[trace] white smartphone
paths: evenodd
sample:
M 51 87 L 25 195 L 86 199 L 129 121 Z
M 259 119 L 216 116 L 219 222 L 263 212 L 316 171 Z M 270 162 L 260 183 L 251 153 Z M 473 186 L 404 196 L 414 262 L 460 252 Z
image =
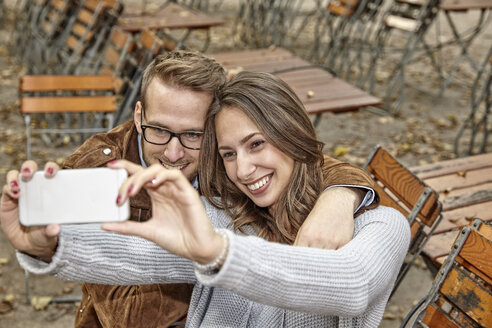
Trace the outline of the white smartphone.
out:
M 21 224 L 28 226 L 53 224 L 93 223 L 123 221 L 129 218 L 130 213 L 128 200 L 121 206 L 116 205 L 116 200 L 120 186 L 127 179 L 127 172 L 123 169 L 94 168 L 80 169 L 59 170 L 53 178 L 46 178 L 43 171 L 36 171 L 31 180 L 25 181 L 19 176 L 20 193 L 19 202 L 19 216 Z

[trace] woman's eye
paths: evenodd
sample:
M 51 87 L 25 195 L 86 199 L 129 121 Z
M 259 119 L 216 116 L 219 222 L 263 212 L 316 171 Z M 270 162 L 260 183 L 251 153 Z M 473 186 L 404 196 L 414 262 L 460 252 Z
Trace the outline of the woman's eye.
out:
M 254 141 L 251 145 L 252 148 L 256 148 L 262 145 L 265 141 L 263 140 L 256 140 L 258 141 Z
M 228 152 L 224 153 L 221 155 L 223 159 L 227 159 L 232 157 L 234 154 L 233 152 Z

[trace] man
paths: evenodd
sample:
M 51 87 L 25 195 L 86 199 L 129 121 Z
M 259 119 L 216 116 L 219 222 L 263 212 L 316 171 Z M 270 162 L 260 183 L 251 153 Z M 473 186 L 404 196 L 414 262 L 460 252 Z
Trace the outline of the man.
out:
M 110 161 L 123 158 L 143 166 L 159 163 L 169 169 L 179 169 L 198 188 L 197 173 L 200 144 L 207 112 L 216 91 L 224 84 L 226 79 L 224 70 L 217 62 L 198 53 L 179 51 L 157 57 L 145 70 L 141 90 L 141 100 L 136 104 L 133 121 L 127 122 L 106 133 L 97 135 L 89 139 L 65 161 L 63 168 L 80 168 L 105 166 Z M 186 316 L 192 285 L 158 285 L 124 286 L 86 284 L 82 286 L 83 297 L 75 322 L 75 327 L 166 327 Z M 371 179 L 362 171 L 347 164 L 331 160 L 329 169 L 335 185 L 351 180 L 358 188 L 335 187 L 325 191 L 298 234 L 296 245 L 316 247 L 337 248 L 350 240 L 353 232 L 353 213 L 376 205 Z M 57 247 L 57 237 L 60 227 L 50 226 L 43 228 L 26 229 L 18 223 L 17 204 L 18 192 L 17 171 L 10 171 L 7 175 L 7 183 L 4 187 L 1 203 L 1 223 L 5 233 L 14 247 L 19 250 L 49 262 Z M 144 190 L 130 200 L 131 220 L 144 221 L 151 217 L 151 202 Z M 29 161 L 24 163 L 21 170 L 23 177 L 28 178 L 37 170 L 36 163 Z M 47 175 L 53 175 L 57 168 L 54 163 L 48 163 L 44 170 Z M 156 134 L 169 136 L 169 140 L 164 143 L 152 137 Z M 345 227 L 345 233 L 336 235 L 333 231 L 340 231 L 340 227 Z M 329 216 L 331 220 L 322 219 Z

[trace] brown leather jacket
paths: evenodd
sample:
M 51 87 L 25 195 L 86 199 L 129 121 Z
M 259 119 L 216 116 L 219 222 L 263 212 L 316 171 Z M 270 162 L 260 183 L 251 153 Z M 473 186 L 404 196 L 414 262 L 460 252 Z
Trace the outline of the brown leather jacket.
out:
M 188 284 L 144 285 L 138 286 L 116 286 L 84 283 L 82 287 L 83 294 L 81 303 L 76 315 L 75 328 L 103 327 L 107 328 L 124 327 L 166 327 L 186 316 L 193 286 Z M 140 160 L 138 152 L 137 132 L 133 121 L 129 121 L 106 133 L 96 135 L 90 138 L 65 161 L 63 168 L 84 168 L 105 166 L 108 162 L 117 159 L 126 159 L 140 165 Z M 144 221 L 150 218 L 151 201 L 147 193 L 144 190 L 130 200 L 131 220 Z
M 158 285 L 125 286 L 102 285 L 85 283 L 82 287 L 83 293 L 82 301 L 75 320 L 75 327 L 166 327 L 185 316 L 187 312 L 193 286 L 186 284 Z M 84 168 L 105 166 L 107 162 L 117 159 L 126 159 L 140 165 L 138 150 L 137 133 L 133 121 L 129 121 L 106 133 L 96 135 L 90 138 L 65 161 L 64 168 Z M 324 173 L 327 178 L 326 185 L 347 184 L 363 186 L 373 188 L 373 180 L 362 169 L 347 163 L 325 156 Z M 137 196 L 130 199 L 131 220 L 144 221 L 150 218 L 151 201 L 146 191 L 141 191 Z M 376 207 L 380 201 L 377 195 L 375 201 L 369 206 L 358 210 L 357 215 L 370 208 Z

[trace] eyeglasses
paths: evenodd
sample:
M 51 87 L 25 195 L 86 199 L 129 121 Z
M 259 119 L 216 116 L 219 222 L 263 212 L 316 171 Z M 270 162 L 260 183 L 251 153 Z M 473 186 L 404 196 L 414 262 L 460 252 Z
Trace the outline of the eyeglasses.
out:
M 178 133 L 165 128 L 150 125 L 146 125 L 142 124 L 143 120 L 143 108 L 142 106 L 141 115 L 141 127 L 144 139 L 149 143 L 157 145 L 165 145 L 169 143 L 173 137 L 177 137 L 182 146 L 189 149 L 196 150 L 200 150 L 201 143 L 204 132 L 194 131 L 186 131 Z

